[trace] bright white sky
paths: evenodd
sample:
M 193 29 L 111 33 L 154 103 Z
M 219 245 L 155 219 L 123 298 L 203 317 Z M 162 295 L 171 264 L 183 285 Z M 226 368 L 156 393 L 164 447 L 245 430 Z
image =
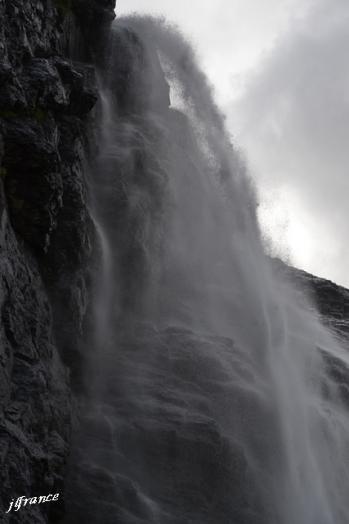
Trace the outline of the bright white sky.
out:
M 348 175 L 349 157 L 347 142 L 349 135 L 349 68 L 347 64 L 349 48 L 349 0 L 117 0 L 117 17 L 132 12 L 161 15 L 176 23 L 195 47 L 202 66 L 214 87 L 218 103 L 226 114 L 229 128 L 239 147 L 244 150 L 259 192 L 261 225 L 274 254 L 287 258 L 297 266 L 340 283 L 349 287 L 349 253 L 346 240 L 349 221 L 349 179 Z
M 310 0 L 118 0 L 116 9 L 117 17 L 134 12 L 141 14 L 151 14 L 163 16 L 177 24 L 195 48 L 205 71 L 215 87 L 218 99 L 221 104 L 229 102 L 233 97 L 237 96 L 237 90 L 244 81 L 247 72 L 255 67 L 263 54 L 272 47 L 276 39 L 295 18 L 303 15 Z

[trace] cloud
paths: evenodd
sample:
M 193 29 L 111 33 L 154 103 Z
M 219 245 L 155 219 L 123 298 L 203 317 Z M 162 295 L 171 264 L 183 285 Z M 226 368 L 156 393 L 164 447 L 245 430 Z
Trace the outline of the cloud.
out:
M 211 82 L 215 87 L 218 98 L 223 104 L 231 97 L 232 91 L 235 87 L 236 81 L 232 82 L 232 77 L 243 74 L 249 68 L 253 67 L 263 50 L 271 45 L 276 36 L 289 22 L 295 16 L 301 16 L 306 10 L 310 0 L 242 0 L 140 0 L 118 0 L 116 12 L 121 15 L 133 12 L 165 16 L 170 21 L 176 23 L 191 42 L 199 55 L 200 61 Z
M 259 188 L 262 204 L 260 214 L 264 229 L 273 239 L 275 251 L 289 254 L 296 265 L 349 286 L 349 256 L 346 238 L 349 221 L 348 190 L 349 85 L 347 57 L 349 49 L 349 0 L 226 0 L 178 0 L 118 0 L 116 12 L 122 15 L 133 11 L 163 15 L 177 23 L 194 44 L 203 66 L 215 88 L 220 104 L 227 108 L 229 125 L 239 145 L 244 147 Z M 236 101 L 237 94 L 242 91 L 244 95 Z
M 272 50 L 249 79 L 242 97 L 229 106 L 229 123 L 238 141 L 245 149 L 258 184 L 263 204 L 261 214 L 265 227 L 269 227 L 270 235 L 278 237 L 280 229 L 274 207 L 283 208 L 278 220 L 288 225 L 284 234 L 289 236 L 291 255 L 295 263 L 317 273 L 349 286 L 349 246 L 348 242 L 349 210 L 349 68 L 348 63 L 349 41 L 349 4 L 347 0 L 317 0 L 306 16 L 296 22 L 275 44 Z M 270 197 L 276 194 L 282 205 Z

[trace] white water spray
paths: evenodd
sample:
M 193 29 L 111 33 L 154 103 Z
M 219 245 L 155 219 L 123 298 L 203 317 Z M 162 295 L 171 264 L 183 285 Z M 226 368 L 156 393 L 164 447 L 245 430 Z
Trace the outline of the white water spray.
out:
M 148 18 L 131 18 L 115 24 L 109 71 L 103 76 L 101 134 L 101 154 L 97 164 L 97 198 L 102 218 L 96 223 L 104 255 L 103 306 L 97 319 L 96 332 L 108 334 L 100 363 L 102 382 L 82 432 L 87 435 L 79 468 L 83 470 L 71 484 L 72 497 L 84 499 L 82 504 L 73 503 L 69 523 L 89 514 L 90 522 L 134 524 L 143 522 L 165 524 L 347 524 L 349 517 L 349 417 L 327 362 L 334 358 L 345 370 L 348 362 L 342 347 L 290 285 L 275 277 L 264 253 L 257 224 L 253 192 L 242 163 L 227 137 L 223 118 L 214 103 L 205 77 L 197 66 L 191 49 L 180 35 L 164 23 Z M 167 106 L 167 89 L 156 52 L 160 54 L 169 82 L 176 87 L 186 114 Z

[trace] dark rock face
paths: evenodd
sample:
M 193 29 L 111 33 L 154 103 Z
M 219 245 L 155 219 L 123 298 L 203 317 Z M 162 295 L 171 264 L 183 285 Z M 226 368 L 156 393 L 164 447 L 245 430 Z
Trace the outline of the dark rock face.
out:
M 273 259 L 272 262 L 276 271 L 286 274 L 290 280 L 304 292 L 305 292 L 310 300 L 318 310 L 324 323 L 339 337 L 348 340 L 349 336 L 349 290 L 326 279 L 320 278 L 301 270 L 286 265 L 278 259 Z
M 287 275 L 293 284 L 301 290 L 301 296 L 306 295 L 308 300 L 320 314 L 322 322 L 328 327 L 333 334 L 335 338 L 338 338 L 344 347 L 348 347 L 349 335 L 349 290 L 326 279 L 320 278 L 301 270 L 286 265 L 278 259 L 273 259 L 272 263 L 276 271 Z M 320 349 L 322 353 L 327 370 L 338 387 L 340 395 L 345 405 L 349 406 L 349 366 L 345 365 L 343 359 L 339 359 L 325 352 Z
M 62 478 L 68 447 L 70 420 L 70 397 L 67 372 L 62 365 L 53 341 L 51 309 L 38 269 L 37 263 L 24 246 L 18 242 L 10 224 L 4 200 L 4 195 L 1 188 L 0 267 L 1 277 L 0 290 L 1 294 L 0 365 L 0 480 L 1 484 L 0 503 L 1 515 L 7 510 L 10 500 L 22 495 L 33 496 L 43 493 L 62 491 Z M 33 505 L 25 514 L 14 516 L 10 522 L 31 523 L 47 523 L 48 509 L 57 509 L 45 507 L 43 512 Z
M 4 156 L 2 162 L 5 190 L 11 222 L 15 230 L 38 257 L 54 295 L 59 287 L 59 294 L 66 294 L 71 305 L 70 295 L 73 288 L 82 288 L 81 281 L 84 277 L 81 273 L 82 260 L 88 257 L 90 249 L 88 237 L 88 217 L 83 174 L 81 165 L 84 139 L 85 118 L 97 100 L 96 90 L 91 81 L 91 72 L 88 66 L 75 67 L 61 56 L 60 43 L 62 28 L 60 10 L 49 3 L 45 6 L 39 2 L 35 2 L 36 8 L 26 4 L 26 8 L 4 6 L 4 18 L 9 29 L 4 41 L 3 62 L 7 75 L 7 81 L 2 86 L 0 114 L 4 147 Z M 70 275 L 69 282 L 57 284 L 68 264 Z M 81 324 L 82 310 L 73 312 L 73 317 Z M 75 306 L 79 309 L 78 303 L 82 301 L 75 298 Z M 69 238 L 73 238 L 74 250 Z M 60 234 L 69 230 L 70 234 Z M 62 258 L 66 263 L 63 269 Z
M 113 18 L 114 1 L 88 1 L 83 3 L 86 11 L 82 17 L 82 2 L 66 0 L 0 0 L 0 316 L 0 510 L 2 522 L 10 522 L 4 514 L 13 498 L 61 493 L 70 438 L 71 404 L 68 363 L 72 366 L 88 303 L 88 266 L 92 251 L 93 232 L 87 206 L 87 194 L 83 163 L 89 126 L 89 115 L 97 100 L 94 69 L 90 64 L 71 62 L 66 32 L 69 27 L 70 35 L 80 34 L 81 60 L 90 55 L 90 48 L 83 36 L 92 20 L 101 35 L 105 24 Z M 34 506 L 12 514 L 11 522 L 20 524 L 56 522 L 64 507 L 56 505 Z
M 98 27 L 102 24 L 109 22 L 114 19 L 115 15 L 114 14 L 115 0 L 90 0 L 86 2 L 86 0 L 73 0 L 72 7 L 75 13 L 81 22 L 82 27 L 88 31 L 94 26 Z
M 87 118 L 97 99 L 94 70 L 91 65 L 73 62 L 63 55 L 69 51 L 66 38 L 67 22 L 70 35 L 79 35 L 82 59 L 91 54 L 90 47 L 82 37 L 93 17 L 95 26 L 100 32 L 113 17 L 114 2 L 84 2 L 85 11 L 82 16 L 82 2 L 63 0 L 42 2 L 0 2 L 0 14 L 4 24 L 1 35 L 0 131 L 3 141 L 3 156 L 1 170 L 11 222 L 16 232 L 34 252 L 38 260 L 52 299 L 55 319 L 60 326 L 57 331 L 66 361 L 72 363 L 71 347 L 76 345 L 87 306 L 86 287 L 86 266 L 91 253 L 91 229 L 82 163 L 84 152 L 86 148 Z

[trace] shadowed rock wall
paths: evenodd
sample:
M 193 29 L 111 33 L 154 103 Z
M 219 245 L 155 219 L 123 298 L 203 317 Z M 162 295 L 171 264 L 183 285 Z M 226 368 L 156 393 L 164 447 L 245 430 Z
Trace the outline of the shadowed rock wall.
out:
M 88 267 L 93 251 L 93 232 L 87 206 L 87 193 L 83 161 L 87 151 L 87 137 L 92 124 L 91 112 L 97 101 L 95 74 L 91 61 L 106 32 L 106 25 L 114 16 L 114 1 L 26 0 L 0 0 L 0 317 L 0 522 L 10 522 L 4 512 L 8 509 L 10 500 L 19 496 L 33 497 L 63 491 L 62 487 L 69 444 L 72 411 L 70 369 L 77 368 L 78 342 L 88 304 Z M 12 512 L 11 523 L 35 523 L 54 522 L 62 512 L 63 505 L 47 504 Z M 86 36 L 94 28 L 94 41 L 87 43 Z M 79 46 L 74 48 L 72 42 L 79 40 Z

